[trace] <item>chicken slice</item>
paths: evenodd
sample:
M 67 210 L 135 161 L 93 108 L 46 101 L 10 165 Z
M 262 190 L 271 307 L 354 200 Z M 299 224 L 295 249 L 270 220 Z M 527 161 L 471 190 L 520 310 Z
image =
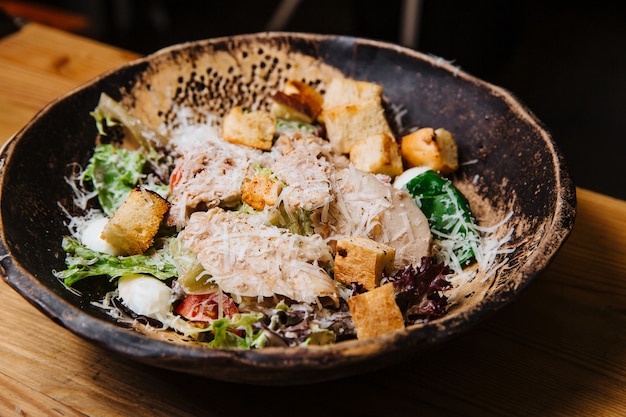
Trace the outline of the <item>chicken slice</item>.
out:
M 321 237 L 316 235 L 307 237 L 293 234 L 283 229 L 262 224 L 262 216 L 258 216 L 228 211 L 218 208 L 213 208 L 205 212 L 197 212 L 192 214 L 186 227 L 179 235 L 179 239 L 193 251 L 202 265 L 211 276 L 210 280 L 216 283 L 225 292 L 235 297 L 271 297 L 275 295 L 284 296 L 299 302 L 314 303 L 321 297 L 329 297 L 338 303 L 337 285 L 324 270 L 322 266 L 333 261 L 331 250 Z
M 217 206 L 228 207 L 235 207 L 241 201 L 241 185 L 245 177 L 252 175 L 255 166 L 261 166 L 268 164 L 267 157 L 262 151 L 243 146 L 227 143 L 217 138 L 209 138 L 206 142 L 186 149 L 176 168 L 171 183 L 171 207 L 167 221 L 168 225 L 183 226 L 191 213 L 197 209 L 206 209 Z
M 285 155 L 295 150 L 308 154 L 313 155 L 317 158 L 323 158 L 330 162 L 336 169 L 346 168 L 349 164 L 349 160 L 346 155 L 334 153 L 329 142 L 316 135 L 298 132 L 295 132 L 288 135 L 282 135 L 274 142 L 274 151 L 280 154 Z
M 395 248 L 396 254 L 394 269 L 398 270 L 409 264 L 419 265 L 422 257 L 431 255 L 431 234 L 427 219 L 411 198 L 409 194 L 385 184 L 375 176 L 358 170 L 352 167 L 337 171 L 334 186 L 335 201 L 331 203 L 327 211 L 317 211 L 313 217 L 315 232 L 327 239 L 331 245 L 342 237 L 363 236 Z
M 327 160 L 309 153 L 306 148 L 296 148 L 286 154 L 278 157 L 272 167 L 272 173 L 281 181 L 286 184 L 281 193 L 280 198 L 288 211 L 294 211 L 298 209 L 309 211 L 328 204 L 332 201 L 331 184 L 330 176 L 334 170 Z

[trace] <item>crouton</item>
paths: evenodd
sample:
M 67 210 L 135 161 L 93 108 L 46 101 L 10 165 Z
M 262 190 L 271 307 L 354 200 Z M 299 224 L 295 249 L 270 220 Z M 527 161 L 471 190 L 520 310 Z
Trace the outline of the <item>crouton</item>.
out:
M 398 144 L 393 137 L 385 133 L 381 133 L 369 136 L 353 145 L 350 150 L 349 157 L 350 161 L 356 168 L 368 173 L 389 175 L 391 177 L 395 177 L 403 172 L 403 163 Z
M 458 168 L 458 149 L 453 137 L 450 132 L 442 128 L 435 130 L 431 128 L 423 128 L 401 138 L 401 155 L 408 168 L 419 166 L 425 166 L 437 171 L 443 175 L 447 175 L 455 172 Z
M 274 117 L 289 120 L 300 121 L 306 123 L 313 123 L 322 109 L 323 98 L 321 94 L 312 87 L 305 83 L 295 80 L 286 81 L 283 91 L 276 92 L 271 98 L 272 102 L 270 112 Z
M 324 95 L 323 104 L 323 109 L 329 109 L 333 107 L 354 104 L 369 100 L 374 100 L 380 102 L 382 95 L 382 87 L 377 84 L 364 81 L 360 81 L 344 78 L 333 78 L 329 84 Z
M 324 109 L 324 121 L 328 139 L 333 150 L 338 153 L 347 154 L 355 143 L 369 136 L 376 134 L 384 133 L 392 135 L 391 130 L 385 116 L 383 107 L 378 100 L 370 99 L 361 102 L 357 104 L 333 107 L 328 110 Z
M 404 321 L 402 313 L 395 301 L 394 289 L 392 283 L 387 283 L 370 291 L 353 296 L 347 299 L 357 335 L 357 339 L 367 339 L 398 330 L 404 328 Z
M 276 127 L 276 120 L 272 115 L 264 111 L 260 111 L 244 112 L 240 107 L 236 106 L 223 118 L 222 135 L 223 139 L 228 142 L 243 145 L 262 150 L 271 150 Z
M 394 248 L 364 237 L 348 237 L 350 238 L 339 239 L 336 244 L 336 252 L 334 268 L 334 276 L 335 280 L 349 285 L 354 282 L 360 284 L 367 290 L 371 290 L 378 286 L 380 282 L 384 271 L 390 273 L 395 257 L 395 250 Z
M 102 232 L 102 238 L 116 249 L 117 253 L 125 256 L 143 253 L 151 246 L 163 219 L 169 208 L 169 203 L 158 194 L 152 191 L 140 188 L 134 188 L 127 198 L 108 221 Z
M 267 206 L 271 206 L 275 205 L 282 190 L 282 183 L 276 179 L 271 178 L 267 175 L 263 174 L 259 174 L 251 178 L 245 178 L 241 189 L 242 201 L 249 205 L 256 210 L 262 210 Z

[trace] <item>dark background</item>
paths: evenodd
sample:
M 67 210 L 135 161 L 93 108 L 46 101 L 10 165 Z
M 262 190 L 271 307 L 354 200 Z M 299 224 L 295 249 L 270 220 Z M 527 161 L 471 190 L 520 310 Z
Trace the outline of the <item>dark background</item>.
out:
M 626 200 L 624 161 L 626 154 L 626 2 L 602 0 L 588 1 L 540 0 L 422 0 L 415 49 L 450 60 L 466 72 L 508 89 L 529 106 L 553 134 L 569 165 L 577 185 Z M 93 38 L 144 54 L 174 43 L 217 36 L 264 31 L 281 2 L 277 0 L 41 0 L 40 3 L 84 17 L 88 24 L 74 31 Z M 283 26 L 283 30 L 360 36 L 400 43 L 399 28 L 402 6 L 401 0 L 302 0 L 288 22 Z

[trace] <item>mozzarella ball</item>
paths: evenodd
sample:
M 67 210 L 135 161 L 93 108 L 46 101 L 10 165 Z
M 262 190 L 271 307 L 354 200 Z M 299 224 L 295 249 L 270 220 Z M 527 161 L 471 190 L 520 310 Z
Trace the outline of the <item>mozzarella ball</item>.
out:
M 91 250 L 117 256 L 117 250 L 102 238 L 102 232 L 109 219 L 105 217 L 101 217 L 90 221 L 88 225 L 83 230 L 80 236 L 82 244 Z
M 118 280 L 118 292 L 125 306 L 137 314 L 161 320 L 170 312 L 171 306 L 172 290 L 163 282 L 151 276 L 139 274 L 135 274 L 122 277 Z

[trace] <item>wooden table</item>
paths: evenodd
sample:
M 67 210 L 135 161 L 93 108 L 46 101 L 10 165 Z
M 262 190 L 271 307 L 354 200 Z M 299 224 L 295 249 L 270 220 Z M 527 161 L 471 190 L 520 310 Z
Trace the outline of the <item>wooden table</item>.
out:
M 474 330 L 421 357 L 386 370 L 318 385 L 287 387 L 254 387 L 214 381 L 149 367 L 119 357 L 86 342 L 49 320 L 0 280 L 0 415 L 5 416 L 197 416 L 201 415 L 344 416 L 410 416 L 626 416 L 626 202 L 578 188 L 578 214 L 574 231 L 547 271 L 528 288 L 517 301 Z M 104 71 L 135 58 L 134 54 L 32 23 L 0 40 L 0 139 L 4 142 L 31 118 L 48 101 Z

